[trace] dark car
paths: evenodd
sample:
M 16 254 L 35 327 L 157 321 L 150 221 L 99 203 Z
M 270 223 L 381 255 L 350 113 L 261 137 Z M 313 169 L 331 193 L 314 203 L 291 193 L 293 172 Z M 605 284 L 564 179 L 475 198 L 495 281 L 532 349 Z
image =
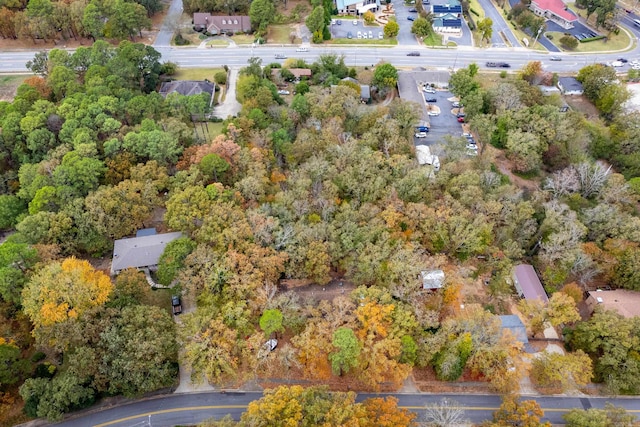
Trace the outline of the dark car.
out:
M 462 113 L 459 113 L 455 116 L 458 118 L 462 118 L 466 117 L 466 114 Z
M 407 54 L 407 56 L 420 56 L 420 52 L 416 51 L 412 51 Z
M 503 62 L 498 64 L 498 67 L 505 68 L 509 68 L 511 67 L 510 64 Z
M 176 315 L 180 314 L 182 311 L 181 300 L 179 296 L 175 295 L 174 294 L 171 298 L 171 299 L 173 314 Z
M 342 20 L 338 19 L 336 22 L 337 25 L 342 25 Z
M 494 62 L 486 62 L 486 67 L 492 67 L 490 68 L 498 67 L 498 64 Z
M 406 18 L 410 21 L 415 21 L 415 17 L 411 15 L 410 15 Z
M 413 13 L 417 13 L 417 9 L 416 8 L 412 8 L 408 10 L 410 11 L 408 12 Z
M 618 58 L 617 61 L 619 61 L 623 63 L 628 63 L 628 60 L 625 58 Z
M 426 102 L 435 103 L 437 102 L 437 99 L 433 97 L 431 98 L 425 98 L 425 100 Z

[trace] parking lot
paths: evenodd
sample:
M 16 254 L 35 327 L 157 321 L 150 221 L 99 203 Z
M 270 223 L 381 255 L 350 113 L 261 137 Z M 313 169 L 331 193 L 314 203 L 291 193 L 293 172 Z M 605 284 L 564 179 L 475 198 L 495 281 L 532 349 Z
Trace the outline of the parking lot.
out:
M 331 32 L 333 38 L 348 38 L 350 32 L 353 39 L 357 39 L 358 33 L 359 31 L 363 40 L 365 38 L 367 39 L 371 38 L 375 39 L 379 39 L 381 34 L 383 36 L 383 27 L 375 24 L 373 25 L 365 25 L 364 20 L 346 19 L 334 19 L 335 23 L 330 26 Z M 341 25 L 337 23 L 341 21 Z

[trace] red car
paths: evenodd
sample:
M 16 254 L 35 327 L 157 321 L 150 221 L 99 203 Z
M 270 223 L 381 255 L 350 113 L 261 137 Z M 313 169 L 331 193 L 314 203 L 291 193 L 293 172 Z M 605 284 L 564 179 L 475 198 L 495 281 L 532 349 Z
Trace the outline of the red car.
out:
M 460 123 L 464 123 L 465 121 L 465 117 L 458 117 L 457 120 Z

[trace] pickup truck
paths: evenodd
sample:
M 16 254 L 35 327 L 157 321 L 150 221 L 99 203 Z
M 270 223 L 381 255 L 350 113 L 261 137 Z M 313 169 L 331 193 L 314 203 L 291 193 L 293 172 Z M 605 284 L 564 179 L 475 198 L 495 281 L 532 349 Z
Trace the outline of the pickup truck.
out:
M 180 314 L 182 312 L 181 301 L 180 297 L 175 295 L 173 296 L 172 297 L 172 304 L 173 314 L 176 315 Z

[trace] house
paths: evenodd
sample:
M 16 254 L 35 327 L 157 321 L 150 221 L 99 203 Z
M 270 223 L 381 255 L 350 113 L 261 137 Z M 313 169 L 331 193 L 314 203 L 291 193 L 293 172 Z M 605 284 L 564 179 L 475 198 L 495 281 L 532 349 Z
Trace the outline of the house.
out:
M 527 334 L 526 327 L 518 315 L 500 315 L 501 327 L 510 331 L 518 341 L 524 344 L 528 344 L 528 339 Z
M 462 31 L 462 19 L 456 15 L 448 14 L 439 17 L 434 18 L 432 26 L 434 30 L 439 33 L 452 33 L 457 34 Z
M 193 22 L 194 30 L 211 34 L 244 33 L 251 33 L 251 25 L 249 16 L 240 15 L 234 16 L 214 16 L 209 13 L 193 13 Z
M 434 16 L 432 26 L 434 30 L 439 33 L 460 34 L 462 30 L 462 8 L 460 2 L 456 0 L 451 0 L 448 4 L 438 5 L 434 4 L 431 8 L 433 16 Z
M 334 0 L 335 6 L 338 11 L 338 14 L 345 15 L 356 15 L 360 16 L 369 11 L 376 12 L 380 10 L 380 0 Z
M 168 243 L 182 236 L 181 232 L 172 232 L 174 233 L 154 234 L 132 238 L 121 239 L 114 241 L 114 251 L 111 266 L 111 275 L 116 275 L 126 268 L 143 268 L 156 269 L 159 259 Z
M 529 300 L 540 299 L 545 305 L 548 301 L 548 297 L 539 279 L 537 274 L 532 266 L 527 264 L 521 264 L 515 267 L 513 275 L 514 285 L 520 297 Z
M 293 74 L 296 80 L 300 80 L 303 78 L 307 79 L 311 78 L 312 74 L 312 70 L 311 69 L 303 68 L 288 68 L 290 69 L 286 69 Z M 279 75 L 282 69 L 278 68 L 273 68 L 271 71 L 272 75 L 275 76 Z
M 603 291 L 601 290 L 589 292 L 586 300 L 586 304 L 591 314 L 597 306 L 601 306 L 606 310 L 611 310 L 616 312 L 626 318 L 632 318 L 640 315 L 640 292 L 618 289 L 620 290 L 611 290 Z
M 558 87 L 563 95 L 582 95 L 584 91 L 581 83 L 574 77 L 560 77 L 558 80 Z
M 215 84 L 208 81 L 175 80 L 177 81 L 163 82 L 158 93 L 164 97 L 165 97 L 171 93 L 178 93 L 185 96 L 198 95 L 204 93 L 209 94 L 209 107 L 213 104 L 215 89 Z
M 445 276 L 444 272 L 441 270 L 422 270 L 421 273 L 422 281 L 423 285 L 423 289 L 430 289 L 428 290 L 439 289 L 444 286 Z
M 556 23 L 566 29 L 574 28 L 574 24 L 578 19 L 572 12 L 568 10 L 566 4 L 561 0 L 531 0 L 529 8 L 535 14 Z

